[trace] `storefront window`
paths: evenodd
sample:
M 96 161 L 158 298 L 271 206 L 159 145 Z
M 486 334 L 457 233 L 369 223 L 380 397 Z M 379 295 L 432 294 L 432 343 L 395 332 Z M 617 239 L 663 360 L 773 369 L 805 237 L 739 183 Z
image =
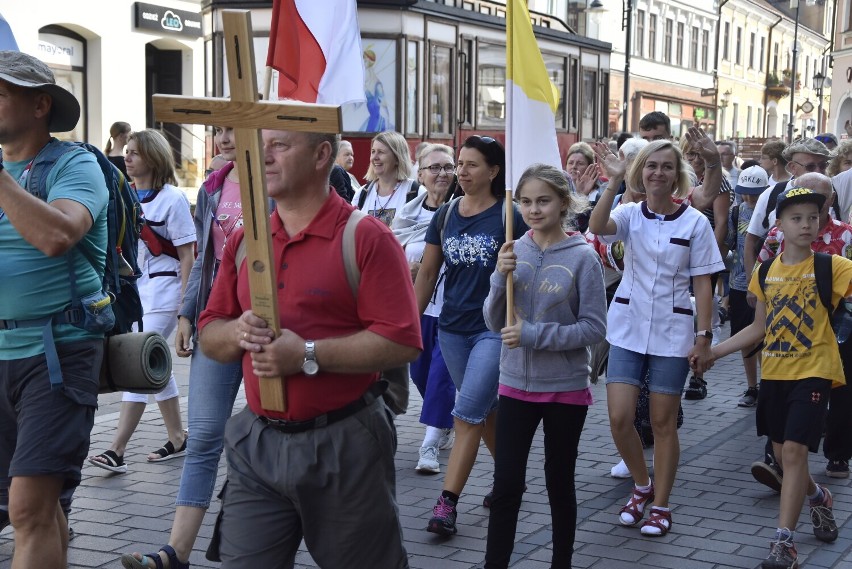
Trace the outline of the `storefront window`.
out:
M 566 129 L 566 91 L 565 72 L 566 58 L 544 53 L 543 58 L 550 80 L 556 87 L 559 94 L 559 101 L 555 117 L 556 129 Z
M 364 91 L 366 103 L 345 104 L 342 109 L 344 130 L 348 132 L 364 132 L 371 133 L 397 129 L 397 102 L 398 82 L 397 61 L 397 40 L 389 39 L 368 38 L 364 37 L 362 41 L 362 55 L 365 71 L 365 80 Z
M 496 128 L 501 128 L 505 127 L 506 109 L 506 47 L 502 46 L 480 43 L 478 47 L 478 69 L 477 92 L 477 127 L 481 129 Z
M 51 68 L 55 76 L 57 84 L 71 92 L 77 99 L 81 107 L 81 116 L 74 130 L 64 133 L 52 133 L 61 139 L 80 141 L 87 140 L 87 104 L 85 86 L 85 52 L 86 46 L 84 37 L 54 25 L 43 29 L 39 34 L 39 58 Z
M 452 134 L 452 48 L 433 44 L 430 47 L 430 66 L 429 106 L 430 134 Z

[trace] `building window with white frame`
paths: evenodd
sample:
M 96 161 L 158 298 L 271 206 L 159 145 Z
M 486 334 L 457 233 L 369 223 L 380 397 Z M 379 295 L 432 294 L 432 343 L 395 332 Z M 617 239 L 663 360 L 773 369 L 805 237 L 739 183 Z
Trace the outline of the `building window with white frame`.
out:
M 746 129 L 746 137 L 751 137 L 752 135 L 751 127 L 752 123 L 752 114 L 753 110 L 751 106 L 747 106 Z
M 656 60 L 656 50 L 657 28 L 658 16 L 655 14 L 650 14 L 649 23 L 649 30 L 648 51 L 649 59 Z
M 672 56 L 671 58 L 674 23 L 670 17 L 666 19 L 663 52 L 663 61 L 666 63 L 672 63 Z
M 722 56 L 723 60 L 730 60 L 729 48 L 730 38 L 730 25 L 729 21 L 724 23 L 723 46 L 723 54 Z
M 701 48 L 702 52 L 701 57 L 701 70 L 706 72 L 708 68 L 709 54 L 709 30 L 702 30 L 702 43 Z
M 749 54 L 749 68 L 754 70 L 755 66 L 756 39 L 756 33 L 752 32 L 750 35 Z
M 645 24 L 645 11 L 640 9 L 641 10 L 637 10 L 636 35 L 634 46 L 634 53 L 640 57 L 644 57 L 644 46 Z
M 760 45 L 758 65 L 758 70 L 763 73 L 764 70 L 765 46 L 765 42 L 766 38 L 761 36 L 760 41 Z
M 741 58 L 742 52 L 741 48 L 742 38 L 742 27 L 737 27 L 736 39 L 735 56 L 735 63 L 740 66 L 742 62 Z
M 684 44 L 684 40 L 685 24 L 679 21 L 677 25 L 676 56 L 676 61 L 678 66 L 683 66 Z
M 693 25 L 691 29 L 690 40 L 690 68 L 696 70 L 698 69 L 698 27 Z

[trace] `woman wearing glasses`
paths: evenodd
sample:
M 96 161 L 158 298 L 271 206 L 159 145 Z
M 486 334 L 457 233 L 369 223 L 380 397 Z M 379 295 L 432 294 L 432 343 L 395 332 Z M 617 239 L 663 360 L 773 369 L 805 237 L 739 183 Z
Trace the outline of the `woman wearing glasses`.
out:
M 456 390 L 442 355 L 437 334 L 438 319 L 444 299 L 444 280 L 440 280 L 421 319 L 421 329 L 424 348 L 420 356 L 410 365 L 410 375 L 423 400 L 420 422 L 426 426 L 416 471 L 423 474 L 435 474 L 440 472 L 439 451 L 452 448 L 454 439 L 452 410 L 455 402 Z M 421 151 L 418 171 L 420 182 L 427 191 L 407 203 L 395 218 L 392 228 L 403 247 L 411 269 L 412 280 L 416 279 L 426 245 L 425 237 L 428 226 L 436 211 L 449 199 L 454 181 L 455 167 L 452 148 L 442 144 L 429 144 Z
M 489 137 L 471 136 L 464 143 L 459 154 L 457 177 L 465 195 L 443 206 L 432 219 L 425 236 L 426 245 L 415 286 L 420 311 L 424 313 L 434 292 L 442 265 L 446 264 L 444 305 L 438 321 L 438 340 L 449 372 L 459 393 L 453 411 L 456 440 L 450 456 L 443 488 L 426 531 L 448 536 L 456 533 L 456 506 L 474 463 L 482 439 L 493 456 L 496 428 L 497 392 L 501 339 L 499 334 L 489 331 L 483 318 L 483 303 L 490 289 L 490 276 L 496 266 L 498 252 L 504 241 L 505 152 L 499 142 Z M 519 238 L 528 229 L 517 209 L 514 213 L 514 238 Z M 490 505 L 490 495 L 484 499 L 484 505 Z
M 409 179 L 411 166 L 408 143 L 402 135 L 393 131 L 386 131 L 380 133 L 373 138 L 371 147 L 370 164 L 365 177 L 368 181 L 367 185 L 361 188 L 355 193 L 352 202 L 357 208 L 372 216 L 378 218 L 390 228 L 394 218 L 406 203 L 419 194 L 419 183 Z

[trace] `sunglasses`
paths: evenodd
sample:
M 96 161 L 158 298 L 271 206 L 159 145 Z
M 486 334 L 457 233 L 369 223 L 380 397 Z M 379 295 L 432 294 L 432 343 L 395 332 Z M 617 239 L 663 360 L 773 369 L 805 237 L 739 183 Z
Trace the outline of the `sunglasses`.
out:
M 825 144 L 828 143 L 836 143 L 835 139 L 833 137 L 825 136 L 818 136 L 814 138 L 816 139 L 816 140 Z
M 421 167 L 420 170 L 428 170 L 434 175 L 438 175 L 442 172 L 448 174 L 452 174 L 455 170 L 455 166 L 452 164 L 446 164 L 442 165 L 434 164 L 427 167 Z
M 497 142 L 494 138 L 488 136 L 472 135 L 468 138 L 471 139 L 479 139 L 483 141 L 484 143 L 489 144 Z
M 830 162 L 826 161 L 816 163 L 811 163 L 806 165 L 794 160 L 789 161 L 798 165 L 808 172 L 814 172 L 818 170 L 823 173 L 827 168 Z

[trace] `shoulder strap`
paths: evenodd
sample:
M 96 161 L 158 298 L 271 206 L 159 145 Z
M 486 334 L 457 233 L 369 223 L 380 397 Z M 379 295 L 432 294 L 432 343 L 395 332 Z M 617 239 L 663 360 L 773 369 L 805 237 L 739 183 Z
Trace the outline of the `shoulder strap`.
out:
M 413 180 L 410 188 L 406 195 L 405 202 L 407 203 L 414 199 L 419 195 L 419 191 L 420 185 L 417 180 Z
M 833 273 L 833 265 L 831 255 L 824 253 L 816 252 L 814 260 L 815 276 L 817 291 L 821 302 L 831 315 L 834 310 L 832 303 Z
M 458 207 L 458 203 L 462 196 L 454 198 L 446 204 L 442 205 L 436 214 L 437 220 L 437 226 L 439 230 L 441 245 L 443 244 L 445 230 L 449 221 L 449 215 L 454 209 Z
M 360 211 L 363 208 L 366 202 L 367 196 L 373 186 L 374 182 L 369 182 L 366 186 L 362 187 L 361 192 L 359 196 L 357 207 Z
M 47 200 L 47 179 L 50 172 L 60 157 L 70 151 L 74 150 L 79 145 L 69 142 L 60 141 L 53 137 L 45 147 L 41 149 L 34 159 L 26 178 L 26 189 L 32 194 L 45 201 Z
M 784 181 L 782 182 L 778 182 L 773 188 L 770 194 L 767 202 L 765 215 L 763 221 L 763 228 L 767 230 L 768 224 L 769 214 L 775 210 L 777 203 L 777 199 L 781 192 L 786 188 L 788 181 Z
M 775 257 L 763 262 L 759 265 L 758 272 L 758 280 L 761 291 L 765 291 L 765 283 L 768 273 L 770 267 L 774 261 Z
M 359 210 L 353 210 L 350 215 L 345 226 L 342 239 L 342 254 L 347 280 L 354 297 L 357 299 L 361 273 L 357 262 L 355 232 L 358 224 L 361 220 L 367 217 L 365 213 Z

